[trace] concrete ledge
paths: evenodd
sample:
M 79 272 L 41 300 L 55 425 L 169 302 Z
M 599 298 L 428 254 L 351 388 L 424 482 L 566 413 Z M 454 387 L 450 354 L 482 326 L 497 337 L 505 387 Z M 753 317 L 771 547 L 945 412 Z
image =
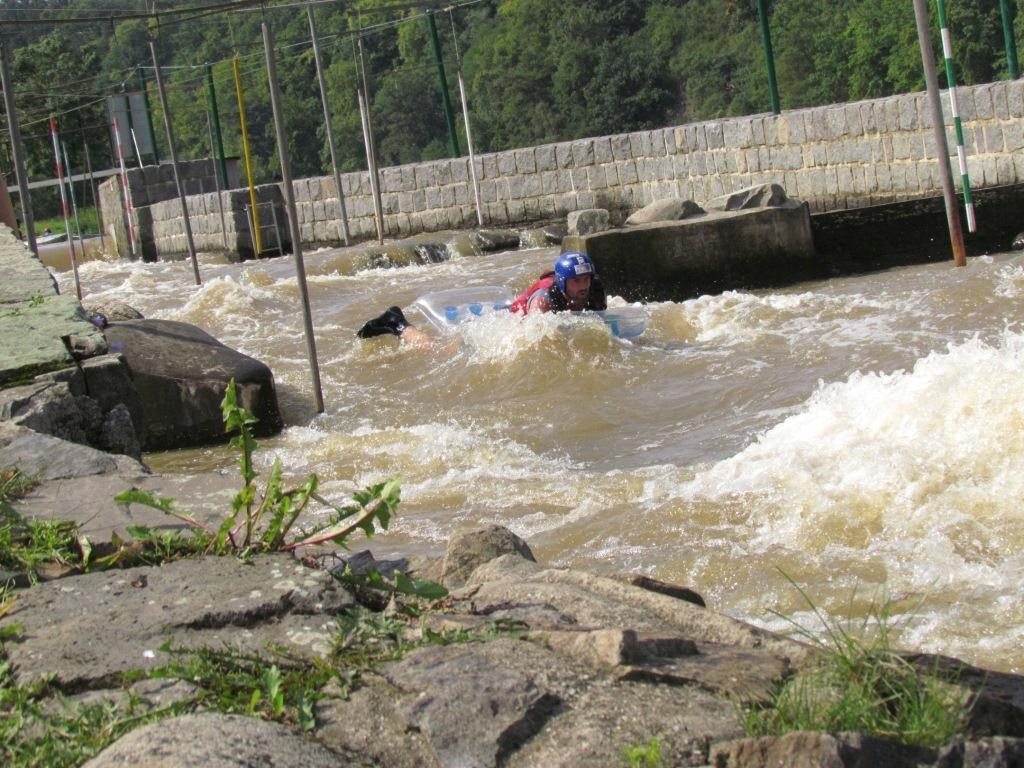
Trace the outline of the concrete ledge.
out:
M 563 241 L 563 249 L 584 251 L 593 258 L 610 291 L 631 301 L 679 300 L 729 289 L 772 286 L 824 274 L 824 265 L 815 255 L 807 205 L 797 204 L 792 206 L 709 214 L 680 221 L 658 222 L 582 236 L 568 236 Z

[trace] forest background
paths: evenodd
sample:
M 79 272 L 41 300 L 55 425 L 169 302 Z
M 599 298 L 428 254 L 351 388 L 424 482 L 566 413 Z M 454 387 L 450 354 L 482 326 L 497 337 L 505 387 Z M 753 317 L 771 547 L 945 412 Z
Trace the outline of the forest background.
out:
M 466 151 L 456 74 L 461 67 L 467 87 L 475 148 L 477 153 L 769 111 L 769 91 L 755 0 L 453 0 L 453 9 L 434 12 L 463 155 Z M 74 171 L 84 169 L 84 145 L 89 144 L 94 169 L 114 166 L 105 96 L 139 89 L 141 76 L 148 82 L 156 142 L 165 163 L 168 153 L 149 47 L 150 35 L 156 37 L 180 159 L 210 158 L 206 64 L 211 63 L 226 155 L 243 153 L 231 57 L 239 56 L 256 181 L 261 184 L 281 178 L 260 25 L 265 20 L 272 25 L 293 176 L 299 177 L 329 174 L 330 160 L 305 4 L 276 0 L 243 12 L 121 20 L 111 17 L 150 10 L 152 0 L 1 0 L 0 28 L 11 57 L 16 107 L 32 180 L 54 177 L 53 149 L 46 121 L 55 113 Z M 366 168 L 357 96 L 356 30 L 363 36 L 379 162 L 383 167 L 451 155 L 429 27 L 422 9 L 375 13 L 390 0 L 340 0 L 313 5 L 342 172 Z M 924 90 L 912 0 L 777 0 L 768 3 L 781 107 L 790 109 Z M 999 0 L 946 0 L 959 84 L 986 82 L 1008 77 Z M 1010 0 L 1016 46 L 1024 49 L 1024 13 Z M 6 115 L 0 169 L 14 183 Z M 154 9 L 214 6 L 219 2 L 160 1 Z M 931 1 L 933 47 L 941 60 L 941 44 Z M 58 204 L 55 194 L 33 202 L 42 213 Z M 70 24 L 67 19 L 95 16 L 96 22 Z

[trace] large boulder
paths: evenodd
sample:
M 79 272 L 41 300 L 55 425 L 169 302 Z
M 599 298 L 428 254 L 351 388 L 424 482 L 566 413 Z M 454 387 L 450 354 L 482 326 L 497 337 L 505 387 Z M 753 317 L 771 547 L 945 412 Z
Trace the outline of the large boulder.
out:
M 770 183 L 751 186 L 714 198 L 706 203 L 704 207 L 710 211 L 729 211 L 776 207 L 786 205 L 788 200 L 785 190 L 778 184 Z
M 630 225 L 643 224 L 658 221 L 674 221 L 701 214 L 706 211 L 690 199 L 672 198 L 656 201 L 636 211 L 627 218 L 625 224 Z
M 604 209 L 584 209 L 570 212 L 567 219 L 568 235 L 585 235 L 604 231 L 610 228 L 610 213 Z
M 180 322 L 150 319 L 111 323 L 104 331 L 111 348 L 121 353 L 129 368 L 141 405 L 141 417 L 135 427 L 144 451 L 165 450 L 220 441 L 226 439 L 220 405 L 229 381 L 235 379 L 240 403 L 258 418 L 253 433 L 264 436 L 276 433 L 283 425 L 277 402 L 273 373 L 265 364 L 225 346 L 213 337 L 195 326 Z

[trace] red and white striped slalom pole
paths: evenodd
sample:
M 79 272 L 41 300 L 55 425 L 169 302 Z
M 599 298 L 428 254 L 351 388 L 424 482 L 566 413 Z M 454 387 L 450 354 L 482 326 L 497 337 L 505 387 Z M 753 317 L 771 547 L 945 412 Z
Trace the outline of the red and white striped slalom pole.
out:
M 114 130 L 116 147 L 120 169 L 121 184 L 123 201 L 128 233 L 128 245 L 129 257 L 134 260 L 135 256 L 134 250 L 135 234 L 134 218 L 129 189 L 119 122 L 118 118 L 114 117 Z
M 77 297 L 81 301 L 82 295 L 73 235 L 70 227 L 67 198 L 64 186 L 64 175 L 55 117 L 51 114 L 49 122 L 55 155 L 56 169 L 62 205 L 63 218 L 65 226 Z

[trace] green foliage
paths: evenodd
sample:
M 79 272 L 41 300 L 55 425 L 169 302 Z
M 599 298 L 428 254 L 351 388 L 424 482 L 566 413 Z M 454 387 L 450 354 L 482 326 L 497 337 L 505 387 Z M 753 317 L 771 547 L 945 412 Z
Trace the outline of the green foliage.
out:
M 341 508 L 317 494 L 318 480 L 316 474 L 311 474 L 296 489 L 284 490 L 280 461 L 275 460 L 262 495 L 254 482 L 259 476 L 253 465 L 253 454 L 258 447 L 250 429 L 257 419 L 239 403 L 235 382 L 230 380 L 222 404 L 226 432 L 238 432 L 229 443 L 240 451 L 239 465 L 243 486 L 233 499 L 231 511 L 215 531 L 194 517 L 175 508 L 173 499 L 134 489 L 119 494 L 115 499 L 118 503 L 145 505 L 184 521 L 198 534 L 197 544 L 202 543 L 208 553 L 245 555 L 270 551 L 288 551 L 307 545 L 329 543 L 345 546 L 346 538 L 358 529 L 370 538 L 378 527 L 386 530 L 400 500 L 400 480 L 395 478 L 354 493 L 352 503 Z M 293 526 L 312 498 L 333 511 L 326 521 L 311 530 L 301 532 L 289 540 Z
M 118 707 L 108 702 L 81 704 L 65 701 L 54 707 L 53 692 L 46 681 L 26 685 L 17 682 L 11 663 L 0 657 L 0 763 L 11 768 L 26 768 L 39 766 L 62 768 L 80 765 L 131 730 L 143 724 L 177 714 L 183 709 L 182 704 L 145 712 L 131 696 L 126 706 Z
M 177 649 L 166 644 L 160 649 L 174 656 L 169 663 L 153 671 L 151 677 L 180 679 L 198 687 L 196 706 L 229 714 L 239 714 L 298 725 L 306 731 L 313 726 L 313 707 L 321 688 L 337 673 L 330 664 L 316 659 L 311 661 L 290 658 L 279 652 L 269 659 L 229 649 Z
M 767 110 L 768 93 L 755 4 L 747 0 L 486 0 L 435 14 L 452 103 L 458 109 L 456 43 L 463 63 L 478 152 L 483 152 Z M 214 14 L 154 28 L 181 159 L 208 158 L 206 61 L 211 63 L 226 152 L 241 155 L 238 109 L 230 58 L 239 55 L 257 184 L 279 177 L 279 160 L 270 106 L 260 21 L 267 20 L 273 30 L 293 175 L 324 175 L 330 162 L 305 13 L 268 7 L 263 14 Z M 168 157 L 162 113 L 151 78 L 148 22 L 135 20 L 93 25 L 57 25 L 60 15 L 108 11 L 99 0 L 68 0 L 61 9 L 48 0 L 20 0 L 20 12 L 46 14 L 54 25 L 12 29 L 18 104 L 32 178 L 52 175 L 53 157 L 45 121 L 51 108 L 59 113 L 73 168 L 83 168 L 83 138 L 91 145 L 95 167 L 109 167 L 103 95 L 139 89 L 139 71 L 146 71 L 160 155 Z M 316 5 L 315 13 L 341 170 L 363 170 L 365 159 L 356 94 L 363 85 L 350 32 L 369 29 L 363 43 L 377 145 L 383 165 L 443 157 L 449 152 L 434 55 L 422 9 L 368 14 L 381 0 L 357 0 L 345 4 Z M 779 88 L 784 109 L 848 101 L 919 89 L 923 83 L 912 6 L 905 0 L 852 0 L 840 4 L 813 0 L 775 0 L 768 4 Z M 977 83 L 1007 76 L 998 0 L 969 0 L 948 4 L 957 76 L 960 83 Z M 33 195 L 38 214 L 58 214 L 59 200 L 52 191 L 39 190 Z M 1024 51 L 1024 14 L 1014 13 L 1017 47 Z M 935 18 L 928 24 L 936 52 L 940 48 Z
M 769 703 L 740 708 L 740 716 L 749 736 L 776 735 L 797 731 L 855 731 L 910 744 L 934 747 L 946 744 L 960 731 L 970 711 L 969 692 L 937 674 L 937 670 L 925 674 L 892 649 L 889 606 L 872 604 L 857 634 L 847 631 L 840 623 L 826 619 L 801 589 L 794 584 L 821 622 L 825 632 L 825 639 L 795 623 L 798 634 L 818 648 L 820 655 L 816 663 L 801 671 L 782 685 Z
M 10 502 L 30 490 L 38 481 L 24 476 L 19 470 L 0 470 L 0 568 L 27 574 L 35 582 L 38 567 L 44 562 L 55 562 L 65 565 L 75 565 L 83 562 L 76 525 L 68 522 L 33 520 L 26 520 L 14 510 Z
M 662 768 L 664 764 L 661 757 L 661 737 L 655 737 L 645 744 L 638 744 L 625 747 L 623 751 L 630 768 Z

